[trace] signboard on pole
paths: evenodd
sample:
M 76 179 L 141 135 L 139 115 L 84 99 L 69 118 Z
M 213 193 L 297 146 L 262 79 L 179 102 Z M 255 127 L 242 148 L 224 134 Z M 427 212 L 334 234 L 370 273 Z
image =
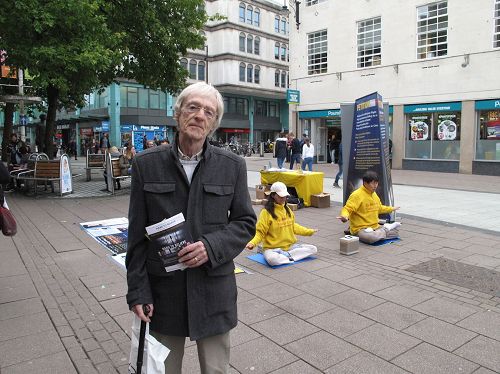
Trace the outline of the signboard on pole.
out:
M 388 133 L 386 131 L 386 127 L 382 97 L 376 92 L 356 100 L 354 107 L 354 114 L 351 139 L 349 153 L 349 162 L 347 170 L 347 174 L 344 178 L 344 205 L 351 193 L 363 184 L 362 179 L 365 172 L 369 170 L 376 172 L 379 177 L 379 184 L 376 192 L 384 205 L 393 206 L 394 202 L 390 169 Z
M 290 104 L 300 104 L 300 91 L 298 90 L 294 90 L 288 89 L 287 92 L 287 103 Z

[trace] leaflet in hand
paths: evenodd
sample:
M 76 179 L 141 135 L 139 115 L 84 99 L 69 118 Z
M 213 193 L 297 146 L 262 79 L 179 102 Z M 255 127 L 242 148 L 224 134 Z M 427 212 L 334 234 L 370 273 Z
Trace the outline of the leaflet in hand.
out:
M 167 272 L 184 269 L 186 266 L 178 261 L 178 251 L 193 241 L 188 230 L 183 214 L 180 213 L 153 225 L 146 227 L 147 235 L 152 244 L 154 249 L 158 252 L 160 258 Z

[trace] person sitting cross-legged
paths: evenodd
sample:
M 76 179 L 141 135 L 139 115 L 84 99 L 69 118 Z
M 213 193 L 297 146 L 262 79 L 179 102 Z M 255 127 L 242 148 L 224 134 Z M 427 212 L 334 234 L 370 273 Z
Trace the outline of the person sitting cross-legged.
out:
M 294 214 L 286 203 L 286 199 L 289 194 L 285 185 L 281 182 L 275 182 L 271 187 L 267 202 L 259 216 L 256 227 L 256 233 L 253 239 L 246 245 L 246 249 L 252 250 L 258 244 L 262 243 L 264 251 L 263 255 L 269 265 L 273 266 L 280 265 L 300 260 L 318 252 L 317 247 L 313 245 L 298 243 L 295 235 L 310 236 L 317 232 L 317 229 L 307 228 L 296 223 Z
M 371 244 L 384 239 L 394 238 L 399 236 L 398 228 L 401 224 L 399 222 L 387 223 L 382 226 L 379 225 L 379 214 L 387 214 L 399 209 L 399 206 L 395 207 L 382 205 L 381 201 L 376 192 L 379 182 L 378 174 L 373 171 L 367 171 L 363 176 L 363 185 L 353 192 L 349 197 L 339 216 L 337 218 L 342 222 L 350 221 L 350 233 L 359 237 L 360 241 Z

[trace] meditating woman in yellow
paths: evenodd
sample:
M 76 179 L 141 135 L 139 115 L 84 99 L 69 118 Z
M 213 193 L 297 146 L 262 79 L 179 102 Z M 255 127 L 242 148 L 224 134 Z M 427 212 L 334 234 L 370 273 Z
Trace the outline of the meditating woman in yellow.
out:
M 259 216 L 256 227 L 256 233 L 253 239 L 247 244 L 246 248 L 251 250 L 261 242 L 264 250 L 263 254 L 268 264 L 272 266 L 284 264 L 300 260 L 313 254 L 317 253 L 317 247 L 313 245 L 298 243 L 295 235 L 310 236 L 319 230 L 304 227 L 296 223 L 294 214 L 286 204 L 286 198 L 289 194 L 285 185 L 281 182 L 275 182 L 271 187 L 267 202 Z

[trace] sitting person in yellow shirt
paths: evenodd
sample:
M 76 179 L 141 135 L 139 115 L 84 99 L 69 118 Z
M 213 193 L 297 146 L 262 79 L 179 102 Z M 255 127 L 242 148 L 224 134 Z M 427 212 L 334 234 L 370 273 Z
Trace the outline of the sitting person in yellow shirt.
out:
M 313 245 L 298 243 L 295 235 L 310 236 L 319 230 L 304 227 L 296 223 L 294 214 L 286 203 L 286 198 L 289 194 L 284 183 L 280 182 L 275 182 L 271 187 L 267 202 L 259 216 L 256 227 L 256 233 L 253 239 L 246 245 L 246 249 L 252 250 L 256 246 L 262 243 L 264 251 L 263 255 L 269 265 L 273 266 L 284 264 L 303 259 L 313 254 L 317 253 L 317 247 Z
M 363 176 L 363 185 L 353 192 L 337 218 L 342 222 L 350 221 L 350 233 L 359 237 L 360 241 L 370 244 L 374 243 L 380 240 L 398 237 L 398 228 L 401 224 L 399 222 L 387 223 L 382 226 L 379 225 L 379 214 L 387 214 L 400 209 L 396 207 L 382 205 L 380 199 L 376 192 L 379 182 L 378 174 L 373 171 L 367 171 Z

